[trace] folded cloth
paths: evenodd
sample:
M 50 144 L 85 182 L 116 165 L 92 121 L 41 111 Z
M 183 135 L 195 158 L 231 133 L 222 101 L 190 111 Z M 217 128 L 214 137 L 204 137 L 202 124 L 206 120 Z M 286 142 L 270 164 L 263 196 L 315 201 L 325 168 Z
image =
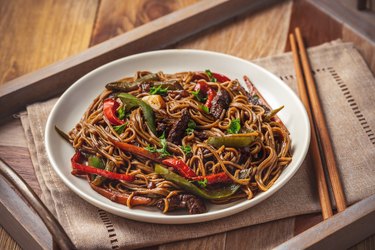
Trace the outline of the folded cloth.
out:
M 44 129 L 48 115 L 56 100 L 55 99 L 42 103 L 37 103 L 27 107 L 27 113 L 21 117 L 36 174 L 43 192 L 42 198 L 46 205 L 55 215 L 78 248 L 131 248 L 147 246 L 186 239 L 196 238 L 297 215 L 320 211 L 319 201 L 316 190 L 314 173 L 308 156 L 298 172 L 283 188 L 270 198 L 258 205 L 235 215 L 209 222 L 187 225 L 167 225 L 144 223 L 118 217 L 95 207 L 80 198 L 67 188 L 52 169 L 46 154 L 44 143 Z M 308 49 L 318 89 L 334 148 L 335 155 L 342 179 L 347 202 L 351 204 L 368 196 L 375 193 L 375 169 L 373 165 L 375 158 L 374 150 L 375 144 L 375 117 L 372 112 L 375 104 L 375 81 L 367 66 L 358 52 L 350 43 L 335 42 Z M 278 76 L 296 91 L 296 80 L 291 53 L 286 53 L 278 56 L 256 60 L 253 62 L 264 67 Z

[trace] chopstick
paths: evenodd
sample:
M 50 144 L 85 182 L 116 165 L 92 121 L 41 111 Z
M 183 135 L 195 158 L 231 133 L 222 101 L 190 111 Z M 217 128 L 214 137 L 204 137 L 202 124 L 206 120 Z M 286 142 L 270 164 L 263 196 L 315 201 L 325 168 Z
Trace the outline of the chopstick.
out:
M 294 48 L 293 55 L 295 62 L 296 73 L 301 76 L 297 77 L 298 81 L 301 86 L 301 89 L 299 88 L 300 95 L 307 95 L 304 98 L 308 105 L 304 104 L 309 113 L 310 122 L 313 124 L 312 131 L 315 129 L 315 136 L 314 140 L 318 141 L 318 137 L 319 135 L 321 151 L 324 155 L 320 155 L 320 161 L 324 158 L 326 165 L 329 178 L 331 183 L 333 194 L 338 212 L 345 210 L 346 206 L 344 194 L 338 171 L 328 130 L 319 99 L 312 73 L 306 50 L 303 42 L 301 33 L 299 28 L 295 28 L 297 43 L 298 43 L 300 59 L 302 63 L 303 73 L 305 78 L 302 77 L 302 73 L 301 66 L 298 59 L 299 59 L 293 34 L 291 34 L 291 44 Z M 320 173 L 320 169 L 318 174 L 317 171 L 318 188 L 323 188 L 319 186 L 325 184 L 322 180 L 324 173 Z M 326 201 L 326 194 L 323 194 L 323 190 L 319 190 L 319 195 L 322 191 L 321 203 Z M 318 162 L 318 158 L 314 158 L 314 162 Z M 324 207 L 327 204 L 323 203 Z M 304 80 L 304 79 L 306 79 L 306 84 Z M 322 210 L 323 212 L 323 205 Z
M 326 165 L 335 201 L 336 201 L 337 211 L 340 212 L 346 209 L 346 205 L 345 198 L 334 155 L 333 149 L 328 130 L 327 125 L 319 99 L 319 97 L 316 89 L 316 85 L 313 78 L 311 68 L 305 47 L 303 41 L 301 33 L 299 28 L 296 28 L 295 31 L 300 54 L 304 73 L 306 79 L 306 83 L 311 105 L 315 124 L 320 137 L 322 151 L 324 152 Z
M 333 214 L 328 190 L 323 167 L 322 163 L 322 159 L 320 154 L 317 136 L 315 130 L 315 125 L 312 118 L 311 109 L 303 76 L 295 39 L 293 34 L 290 34 L 290 41 L 293 57 L 295 70 L 297 78 L 297 82 L 298 90 L 300 98 L 304 105 L 306 109 L 309 118 L 311 130 L 311 136 L 310 147 L 313 164 L 316 177 L 317 184 L 320 202 L 322 210 L 322 215 L 324 220 L 332 216 Z

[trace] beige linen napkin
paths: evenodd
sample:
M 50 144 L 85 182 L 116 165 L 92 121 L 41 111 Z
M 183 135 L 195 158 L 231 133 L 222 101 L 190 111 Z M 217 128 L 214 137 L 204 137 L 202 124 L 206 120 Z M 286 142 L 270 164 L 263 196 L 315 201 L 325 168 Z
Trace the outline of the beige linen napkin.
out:
M 294 177 L 278 192 L 270 198 L 258 205 L 245 211 L 229 217 L 203 223 L 188 225 L 166 225 L 143 223 L 121 218 L 94 207 L 77 196 L 66 187 L 53 171 L 47 158 L 44 146 L 44 129 L 48 115 L 56 100 L 31 105 L 27 109 L 27 114 L 21 117 L 38 180 L 43 192 L 43 200 L 47 206 L 56 216 L 77 247 L 82 248 L 117 248 L 121 247 L 130 248 L 146 246 L 186 239 L 195 238 L 297 215 L 315 212 L 320 210 L 312 168 L 308 157 Z M 340 170 L 347 201 L 351 204 L 368 196 L 375 193 L 375 168 L 373 168 L 375 143 L 375 117 L 372 111 L 375 105 L 375 81 L 370 71 L 357 51 L 352 44 L 337 42 L 309 49 L 309 51 L 320 97 L 332 139 L 336 158 Z M 256 60 L 255 63 L 259 64 L 277 75 L 296 91 L 296 84 L 292 58 L 290 52 L 279 56 Z

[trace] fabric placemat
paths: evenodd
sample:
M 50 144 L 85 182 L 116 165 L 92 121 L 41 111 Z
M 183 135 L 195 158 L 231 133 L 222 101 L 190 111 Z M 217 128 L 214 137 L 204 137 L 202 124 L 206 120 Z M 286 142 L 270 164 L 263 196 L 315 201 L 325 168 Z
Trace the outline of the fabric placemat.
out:
M 316 189 L 314 175 L 308 156 L 295 176 L 277 193 L 262 203 L 245 211 L 232 216 L 208 222 L 188 225 L 167 225 L 144 223 L 122 218 L 106 212 L 91 205 L 77 196 L 65 186 L 53 170 L 47 157 L 44 145 L 44 130 L 47 119 L 56 99 L 45 102 L 33 104 L 27 107 L 27 113 L 20 116 L 26 136 L 32 160 L 39 183 L 43 192 L 42 198 L 46 205 L 54 214 L 60 222 L 74 243 L 79 248 L 132 248 L 153 245 L 180 240 L 196 238 L 297 215 L 315 212 L 320 210 Z M 319 93 L 333 143 L 337 163 L 340 170 L 347 202 L 351 204 L 375 193 L 375 169 L 372 164 L 375 160 L 375 137 L 374 133 L 375 123 L 375 117 L 372 111 L 375 105 L 375 81 L 365 62 L 352 44 L 337 41 L 309 49 L 309 53 Z M 278 76 L 296 92 L 296 80 L 291 53 L 286 53 L 281 55 L 253 61 L 266 68 Z

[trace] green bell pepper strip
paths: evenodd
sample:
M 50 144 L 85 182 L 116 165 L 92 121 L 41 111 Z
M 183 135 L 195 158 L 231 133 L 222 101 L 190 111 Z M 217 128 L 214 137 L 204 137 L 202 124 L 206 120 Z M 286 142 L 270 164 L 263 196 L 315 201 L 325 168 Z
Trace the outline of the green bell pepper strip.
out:
M 80 175 L 93 174 L 102 176 L 111 179 L 119 180 L 123 180 L 129 182 L 130 182 L 134 181 L 135 177 L 134 175 L 126 174 L 122 174 L 108 171 L 88 165 L 85 165 L 78 162 L 80 162 L 81 154 L 78 150 L 73 156 L 71 160 L 72 167 L 73 169 L 71 173 L 74 175 Z
M 156 81 L 152 83 L 152 86 L 159 87 L 157 86 L 161 86 L 163 88 L 168 88 L 168 90 L 183 90 L 183 88 L 180 83 L 176 80 L 171 79 L 173 80 L 169 80 L 162 82 Z
M 128 111 L 133 108 L 140 107 L 142 110 L 145 121 L 147 125 L 154 135 L 156 135 L 156 130 L 154 113 L 152 109 L 148 104 L 134 96 L 130 94 L 125 93 L 121 93 L 116 96 L 121 99 L 125 106 L 126 111 Z
M 132 82 L 129 82 L 124 80 L 120 80 L 106 84 L 106 86 L 105 87 L 110 90 L 120 91 L 124 91 L 127 92 L 132 91 L 138 89 L 139 85 L 145 82 L 150 81 L 155 81 L 159 80 L 159 78 L 157 74 L 150 73 L 142 77 L 141 77 L 136 80 Z
M 258 132 L 250 132 L 252 133 L 240 134 L 234 134 L 216 137 L 209 137 L 207 141 L 207 143 L 217 148 L 223 146 L 236 148 L 249 146 L 255 139 L 258 135 Z
M 106 166 L 101 158 L 94 156 L 89 156 L 88 159 L 88 165 L 90 166 L 112 172 L 113 170 L 113 166 L 108 165 Z M 92 182 L 93 185 L 99 186 L 106 178 L 102 176 L 96 175 L 94 175 L 95 177 L 93 181 Z
M 280 111 L 285 107 L 283 106 L 280 107 L 275 109 L 274 109 L 267 113 L 264 118 L 266 122 L 267 121 L 270 121 L 272 117 L 273 117 Z
M 262 104 L 271 109 L 270 105 L 268 103 L 264 98 L 259 91 L 246 75 L 243 78 L 250 92 L 251 97 L 252 96 L 256 95 L 258 97 Z M 287 131 L 289 131 L 288 130 L 285 125 L 277 115 L 278 114 L 274 114 L 273 117 L 274 120 L 281 125 L 281 127 Z
M 237 192 L 240 186 L 241 185 L 235 184 L 231 184 L 218 189 L 212 190 L 201 189 L 186 179 L 182 177 L 177 174 L 170 171 L 159 164 L 155 164 L 155 172 L 163 176 L 167 180 L 172 182 L 176 184 L 183 189 L 196 195 L 209 200 L 218 200 L 226 198 L 231 196 Z

